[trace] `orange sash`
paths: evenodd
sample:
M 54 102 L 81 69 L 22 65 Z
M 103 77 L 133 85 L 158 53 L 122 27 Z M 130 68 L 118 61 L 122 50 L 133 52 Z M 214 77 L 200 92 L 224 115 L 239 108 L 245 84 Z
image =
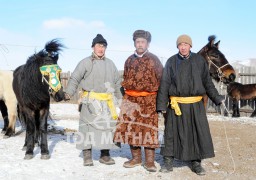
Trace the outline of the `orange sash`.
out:
M 157 92 L 155 91 L 152 92 L 144 91 L 128 90 L 125 90 L 125 93 L 130 96 L 137 97 L 141 96 L 145 97 L 145 96 L 157 94 Z

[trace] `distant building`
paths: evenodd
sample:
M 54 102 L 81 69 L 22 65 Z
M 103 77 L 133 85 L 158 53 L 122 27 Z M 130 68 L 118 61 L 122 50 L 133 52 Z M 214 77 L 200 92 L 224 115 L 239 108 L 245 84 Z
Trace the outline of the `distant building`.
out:
M 235 68 L 238 69 L 242 67 L 256 67 L 256 58 L 249 58 L 251 59 L 240 61 L 242 60 L 237 60 L 230 64 Z

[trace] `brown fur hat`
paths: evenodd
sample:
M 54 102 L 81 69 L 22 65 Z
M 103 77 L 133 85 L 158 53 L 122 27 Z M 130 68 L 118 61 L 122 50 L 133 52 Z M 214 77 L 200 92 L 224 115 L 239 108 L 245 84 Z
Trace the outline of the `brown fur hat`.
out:
M 133 34 L 133 41 L 134 41 L 138 38 L 142 38 L 146 39 L 149 44 L 151 41 L 151 36 L 150 32 L 143 30 L 136 30 Z

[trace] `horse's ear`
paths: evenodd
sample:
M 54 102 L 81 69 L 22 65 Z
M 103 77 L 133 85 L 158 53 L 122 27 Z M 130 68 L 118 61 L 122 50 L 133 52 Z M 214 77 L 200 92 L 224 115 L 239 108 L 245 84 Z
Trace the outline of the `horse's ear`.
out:
M 219 48 L 219 46 L 220 40 L 216 43 L 215 42 L 215 46 L 217 47 L 218 50 Z
M 216 36 L 214 35 L 212 35 L 208 37 L 208 39 L 210 47 L 213 47 L 214 46 L 214 42 L 216 38 Z
M 211 48 L 212 47 L 214 46 L 214 40 L 211 40 L 209 43 Z

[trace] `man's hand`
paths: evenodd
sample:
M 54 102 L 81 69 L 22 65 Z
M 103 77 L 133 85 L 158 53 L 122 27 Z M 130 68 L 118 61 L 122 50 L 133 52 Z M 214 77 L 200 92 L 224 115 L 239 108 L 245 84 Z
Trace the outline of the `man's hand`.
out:
M 71 98 L 69 94 L 65 92 L 64 93 L 64 101 L 69 101 Z
M 225 106 L 225 100 L 226 100 L 224 95 L 220 95 L 221 97 L 221 98 L 218 103 L 217 105 L 219 105 L 219 106 L 224 104 Z
M 225 99 L 221 101 L 221 105 L 225 105 Z
M 164 117 L 166 113 L 166 111 L 162 111 L 158 112 L 158 120 L 160 121 L 164 120 Z
M 165 111 L 162 111 L 158 112 L 158 124 L 160 130 L 161 128 L 163 132 L 164 128 L 165 120 L 166 112 Z

